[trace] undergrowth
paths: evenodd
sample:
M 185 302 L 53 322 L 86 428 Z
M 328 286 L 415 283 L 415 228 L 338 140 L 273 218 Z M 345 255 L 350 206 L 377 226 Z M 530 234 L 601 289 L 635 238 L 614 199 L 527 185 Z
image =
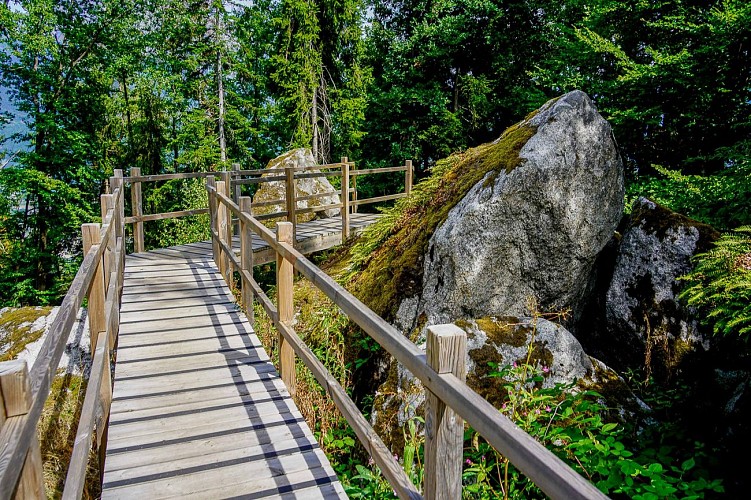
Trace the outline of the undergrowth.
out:
M 489 376 L 502 380 L 502 404 L 499 411 L 548 448 L 608 495 L 641 499 L 676 498 L 701 498 L 724 491 L 721 481 L 710 478 L 705 465 L 709 455 L 698 444 L 682 448 L 645 444 L 659 442 L 653 433 L 648 436 L 631 424 L 611 420 L 612 410 L 606 407 L 599 392 L 579 390 L 574 382 L 543 389 L 542 383 L 549 369 L 536 361 L 530 348 L 525 359 L 508 366 L 492 365 Z M 352 431 L 328 397 L 302 364 L 298 362 L 296 401 L 351 498 L 374 499 L 395 498 L 393 491 L 379 469 L 367 456 Z M 351 371 L 356 360 L 348 361 L 346 351 L 348 325 L 345 315 L 307 281 L 296 284 L 295 304 L 300 306 L 294 327 L 347 390 L 352 387 Z M 468 427 L 465 432 L 462 481 L 464 498 L 543 498 L 544 494 L 477 433 Z M 422 417 L 418 416 L 410 420 L 403 430 L 403 446 L 394 452 L 394 458 L 417 487 L 421 489 L 424 472 L 424 442 Z M 273 349 L 277 334 L 268 319 L 258 307 L 256 313 L 256 329 L 264 344 Z M 534 345 L 534 330 L 529 345 Z
M 43 462 L 43 470 L 46 494 L 49 499 L 61 498 L 65 483 L 66 476 L 75 440 L 76 433 L 87 385 L 86 381 L 80 375 L 60 374 L 53 379 L 49 397 L 46 402 L 37 428 L 39 437 Z M 99 469 L 96 453 L 92 451 L 89 457 L 86 479 L 83 494 L 83 499 L 94 499 L 100 496 Z

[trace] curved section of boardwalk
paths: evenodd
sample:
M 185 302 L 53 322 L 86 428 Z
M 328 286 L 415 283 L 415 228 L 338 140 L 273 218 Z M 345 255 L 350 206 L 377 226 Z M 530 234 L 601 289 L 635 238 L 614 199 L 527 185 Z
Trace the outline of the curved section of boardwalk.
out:
M 240 311 L 210 257 L 163 252 L 144 258 L 147 254 L 129 256 L 126 262 L 119 341 L 108 439 L 102 498 L 270 498 L 347 498 L 330 465 L 293 402 L 244 314 Z

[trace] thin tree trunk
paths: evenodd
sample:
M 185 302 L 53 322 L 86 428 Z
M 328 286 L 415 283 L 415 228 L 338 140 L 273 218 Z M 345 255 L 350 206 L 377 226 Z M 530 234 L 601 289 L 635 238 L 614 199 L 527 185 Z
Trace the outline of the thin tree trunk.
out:
M 454 89 L 453 110 L 454 114 L 458 113 L 459 107 L 459 88 L 460 72 L 460 68 L 456 68 L 456 74 L 455 78 Z
M 318 88 L 314 87 L 313 91 L 312 108 L 311 116 L 312 128 L 312 153 L 314 158 L 317 163 L 319 159 L 318 122 L 318 105 L 317 100 Z
M 121 83 L 123 88 L 123 93 L 125 102 L 126 114 L 126 123 L 129 149 L 132 150 L 135 146 L 133 142 L 132 121 L 129 99 L 129 95 L 127 81 L 127 75 L 125 70 L 123 70 L 122 75 L 122 79 Z
M 217 8 L 216 15 L 217 58 L 216 70 L 217 76 L 219 109 L 218 112 L 218 130 L 219 136 L 220 158 L 223 165 L 227 162 L 225 132 L 225 113 L 224 90 L 222 72 L 221 30 L 221 13 Z

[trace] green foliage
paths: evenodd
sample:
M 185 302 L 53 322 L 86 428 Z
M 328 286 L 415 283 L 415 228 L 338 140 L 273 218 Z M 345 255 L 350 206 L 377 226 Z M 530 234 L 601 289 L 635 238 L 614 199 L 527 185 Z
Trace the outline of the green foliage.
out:
M 549 388 L 542 388 L 542 383 L 547 376 L 547 368 L 520 363 L 496 370 L 490 375 L 504 379 L 508 397 L 501 412 L 607 494 L 642 499 L 673 498 L 698 498 L 723 492 L 722 481 L 710 479 L 706 470 L 701 465 L 707 458 L 698 443 L 695 449 L 677 449 L 661 446 L 636 448 L 628 444 L 628 428 L 607 418 L 609 411 L 602 403 L 602 396 L 594 391 L 578 391 L 573 384 L 559 384 Z M 463 497 L 472 499 L 513 498 L 545 498 L 544 494 L 503 456 L 492 448 L 473 429 L 465 431 L 465 445 L 463 475 Z M 377 467 L 371 463 L 369 468 L 356 463 L 357 474 L 344 477 L 347 493 L 353 498 L 394 498 L 393 492 Z M 401 464 L 415 485 L 420 485 L 424 448 L 423 436 L 415 431 L 415 419 L 409 422 Z
M 691 306 L 697 307 L 704 322 L 712 326 L 716 334 L 725 335 L 737 335 L 748 340 L 751 330 L 751 226 L 744 226 L 722 236 L 708 252 L 694 256 L 695 269 L 683 278 L 688 284 L 679 297 Z
M 203 179 L 170 180 L 157 188 L 150 190 L 146 196 L 144 206 L 148 208 L 148 213 L 158 213 L 203 208 L 207 207 L 207 195 Z M 192 216 L 145 223 L 145 243 L 148 248 L 159 248 L 206 240 L 210 239 L 208 214 Z
M 720 172 L 713 175 L 683 174 L 678 171 L 654 165 L 660 176 L 639 176 L 627 187 L 627 199 L 633 202 L 638 196 L 643 196 L 675 211 L 720 229 L 725 230 L 751 223 L 751 161 L 744 159 Z
M 373 81 L 368 91 L 367 140 L 363 149 L 363 161 L 376 166 L 393 166 L 406 159 L 413 159 L 420 177 L 440 159 L 460 150 L 495 139 L 507 127 L 547 100 L 541 92 L 533 93 L 528 90 L 533 84 L 530 73 L 546 48 L 541 28 L 547 20 L 541 18 L 542 2 L 508 1 L 501 3 L 485 0 L 459 0 L 432 2 L 421 0 L 375 0 L 373 4 L 373 19 L 368 36 L 367 59 L 373 68 Z M 375 193 L 383 189 L 380 184 L 372 187 Z
M 627 164 L 635 171 L 649 174 L 652 163 L 672 168 L 682 168 L 691 173 L 721 171 L 728 156 L 722 151 L 748 138 L 751 97 L 748 44 L 751 22 L 751 4 L 742 0 L 729 0 L 717 2 L 686 2 L 682 0 L 640 1 L 600 0 L 566 2 L 565 9 L 550 10 L 550 22 L 545 25 L 549 49 L 532 74 L 539 88 L 556 94 L 577 88 L 593 96 L 600 110 L 613 126 L 615 135 Z
M 4 169 L 0 174 L 0 196 L 7 205 L 0 218 L 0 234 L 2 238 L 2 248 L 0 252 L 0 304 L 16 306 L 53 303 L 63 296 L 77 266 L 72 257 L 80 248 L 80 242 L 77 238 L 82 223 L 94 220 L 93 211 L 85 196 L 79 189 L 34 169 L 12 167 Z

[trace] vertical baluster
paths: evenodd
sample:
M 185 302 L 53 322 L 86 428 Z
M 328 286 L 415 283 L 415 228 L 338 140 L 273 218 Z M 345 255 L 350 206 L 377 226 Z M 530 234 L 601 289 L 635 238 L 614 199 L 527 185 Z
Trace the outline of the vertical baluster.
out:
M 461 498 L 462 478 L 463 419 L 430 391 L 426 391 L 427 397 L 425 419 L 425 460 L 424 491 L 426 499 L 449 500 Z M 466 353 L 466 333 L 454 325 L 437 325 L 428 327 L 427 348 L 427 364 L 438 373 L 451 373 L 463 381 L 466 377 L 465 359 Z
M 293 293 L 293 263 L 277 254 L 277 306 L 280 323 L 291 326 L 294 316 Z M 295 355 L 292 348 L 280 333 L 279 338 L 279 357 L 280 375 L 290 393 L 294 396 L 295 392 Z M 277 222 L 277 242 L 292 244 L 293 231 L 292 224 L 288 222 Z

